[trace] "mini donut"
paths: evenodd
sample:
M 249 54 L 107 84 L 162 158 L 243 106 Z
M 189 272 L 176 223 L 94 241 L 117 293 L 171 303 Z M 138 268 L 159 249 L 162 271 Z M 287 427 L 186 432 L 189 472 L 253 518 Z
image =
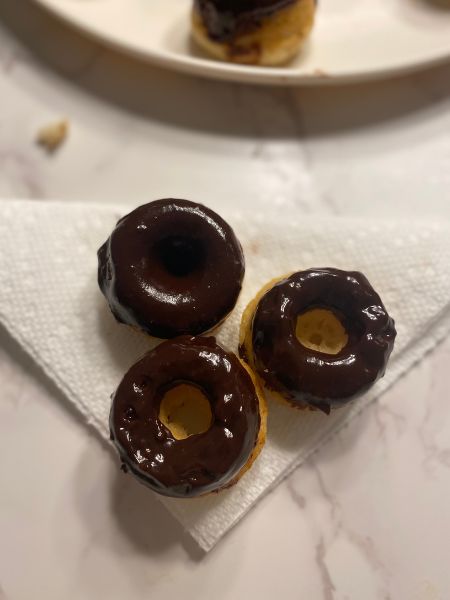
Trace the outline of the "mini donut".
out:
M 266 429 L 266 407 L 264 397 L 250 369 L 235 355 L 222 349 L 214 338 L 182 336 L 162 343 L 130 368 L 114 394 L 110 418 L 111 437 L 118 451 L 125 471 L 130 471 L 141 482 L 162 495 L 183 498 L 199 496 L 225 488 L 236 483 L 257 457 L 265 441 Z
M 139 328 L 154 337 L 166 339 L 186 334 L 197 335 L 208 331 L 220 324 L 233 309 L 240 293 L 245 270 L 244 256 L 242 248 L 231 227 L 218 215 L 203 205 L 185 200 L 163 199 L 141 206 L 120 220 L 111 235 L 98 251 L 98 283 L 117 321 Z
M 322 268 L 297 272 L 281 280 L 270 282 L 248 306 L 242 318 L 240 336 L 240 355 L 254 370 L 263 385 L 276 398 L 288 402 L 291 406 L 302 409 L 318 409 L 329 414 L 331 409 L 341 407 L 367 391 L 384 373 L 396 336 L 395 324 L 388 314 L 380 298 L 363 274 L 330 268 Z
M 215 58 L 236 63 L 273 66 L 285 63 L 296 55 L 313 27 L 316 7 L 316 0 L 195 0 L 192 15 L 192 36 L 202 49 Z

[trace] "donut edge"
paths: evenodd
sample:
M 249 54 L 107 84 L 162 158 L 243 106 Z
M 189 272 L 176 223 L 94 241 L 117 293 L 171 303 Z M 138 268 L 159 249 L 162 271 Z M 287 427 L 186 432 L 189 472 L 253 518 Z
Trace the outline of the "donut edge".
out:
M 249 375 L 254 385 L 259 404 L 260 425 L 256 442 L 254 447 L 248 459 L 238 472 L 228 483 L 214 491 L 208 493 L 219 493 L 223 490 L 230 488 L 236 484 L 253 465 L 263 448 L 266 440 L 267 430 L 267 417 L 268 411 L 267 404 L 263 390 L 258 379 L 248 365 L 243 360 L 238 357 L 239 362 Z
M 246 362 L 256 378 L 261 389 L 271 398 L 283 405 L 292 408 L 303 411 L 315 411 L 319 410 L 305 403 L 301 404 L 292 402 L 280 392 L 268 387 L 265 382 L 260 376 L 255 365 L 252 341 L 252 330 L 253 318 L 262 297 L 276 285 L 282 281 L 290 277 L 293 273 L 289 273 L 279 277 L 275 278 L 271 280 L 262 287 L 244 309 L 241 320 L 239 336 L 239 351 L 240 359 Z

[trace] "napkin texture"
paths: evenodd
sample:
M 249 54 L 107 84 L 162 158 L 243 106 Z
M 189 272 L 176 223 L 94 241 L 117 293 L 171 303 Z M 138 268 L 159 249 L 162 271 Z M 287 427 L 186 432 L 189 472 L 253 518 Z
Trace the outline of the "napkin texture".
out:
M 370 392 L 347 408 L 336 411 L 328 417 L 320 413 L 299 412 L 270 401 L 267 443 L 258 460 L 236 486 L 219 494 L 192 500 L 160 499 L 206 552 L 265 494 L 388 387 L 449 332 L 450 326 L 450 228 L 445 224 L 375 221 L 311 217 L 273 220 L 251 213 L 229 214 L 224 210 L 223 215 L 234 228 L 244 247 L 247 265 L 244 288 L 236 308 L 216 334 L 219 343 L 236 352 L 241 314 L 247 303 L 267 281 L 294 270 L 331 266 L 364 272 L 395 319 L 398 332 L 396 344 L 386 375 Z M 56 383 L 100 436 L 108 438 L 108 418 L 111 394 L 130 365 L 155 344 L 149 338 L 115 322 L 97 286 L 97 249 L 104 242 L 118 219 L 131 209 L 125 207 L 49 202 L 3 201 L 0 206 L 0 320 L 24 348 Z

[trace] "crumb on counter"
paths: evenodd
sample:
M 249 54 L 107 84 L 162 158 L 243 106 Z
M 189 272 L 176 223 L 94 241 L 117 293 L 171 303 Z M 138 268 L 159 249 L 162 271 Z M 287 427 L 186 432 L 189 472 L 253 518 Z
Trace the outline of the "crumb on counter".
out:
M 65 140 L 68 134 L 69 126 L 69 121 L 64 119 L 47 125 L 39 130 L 37 134 L 36 142 L 43 147 L 49 152 L 55 152 Z

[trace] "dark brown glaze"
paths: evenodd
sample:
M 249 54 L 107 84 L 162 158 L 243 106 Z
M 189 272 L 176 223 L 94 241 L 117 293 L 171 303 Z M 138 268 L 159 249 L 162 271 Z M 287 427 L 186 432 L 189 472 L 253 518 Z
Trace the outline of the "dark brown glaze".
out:
M 195 8 L 199 13 L 211 39 L 221 42 L 228 41 L 239 35 L 255 30 L 260 24 L 262 19 L 293 3 L 297 0 L 195 0 Z
M 389 316 L 379 297 L 363 274 L 356 272 L 350 272 L 329 268 L 301 271 L 278 283 L 261 298 L 254 315 L 252 326 L 252 339 L 255 368 L 269 389 L 279 392 L 294 406 L 303 407 L 307 405 L 319 409 L 328 414 L 333 407 L 339 407 L 365 392 L 383 375 L 394 344 L 396 333 L 394 322 Z M 305 348 L 298 340 L 296 334 L 297 316 L 313 308 L 323 308 L 331 310 L 345 327 L 348 337 L 347 345 L 335 356 Z
M 169 338 L 185 334 L 195 335 L 208 331 L 223 320 L 234 307 L 240 292 L 245 269 L 244 258 L 241 246 L 230 226 L 217 214 L 200 204 L 184 200 L 166 199 L 152 202 L 138 208 L 120 220 L 109 238 L 98 252 L 98 280 L 100 288 L 107 299 L 114 315 L 118 321 L 137 327 L 158 338 Z
M 249 459 L 256 444 L 261 423 L 258 398 L 252 379 L 237 357 L 221 348 L 213 337 L 197 337 L 183 336 L 163 343 L 147 354 L 128 371 L 114 395 L 110 418 L 111 438 L 117 447 L 125 470 L 130 470 L 142 482 L 160 494 L 176 497 L 192 497 L 216 490 L 224 486 L 232 480 Z M 204 433 L 191 436 L 184 440 L 177 440 L 158 418 L 160 403 L 165 392 L 182 382 L 198 386 L 210 401 L 213 418 L 210 428 Z

